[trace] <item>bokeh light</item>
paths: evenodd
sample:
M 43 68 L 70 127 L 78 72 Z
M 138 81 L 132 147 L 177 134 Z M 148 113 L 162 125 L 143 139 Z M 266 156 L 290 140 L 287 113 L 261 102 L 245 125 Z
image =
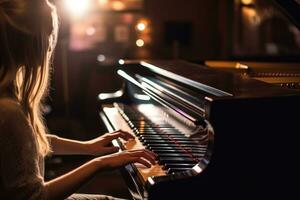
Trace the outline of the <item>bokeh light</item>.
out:
M 145 43 L 144 40 L 140 39 L 139 38 L 136 42 L 136 45 L 139 47 L 143 47 Z
M 64 0 L 64 4 L 66 9 L 70 12 L 70 14 L 76 17 L 80 17 L 81 16 L 85 13 L 86 13 L 90 6 L 90 0 Z
M 137 24 L 137 29 L 140 31 L 144 31 L 146 28 L 146 24 L 142 22 L 141 22 Z

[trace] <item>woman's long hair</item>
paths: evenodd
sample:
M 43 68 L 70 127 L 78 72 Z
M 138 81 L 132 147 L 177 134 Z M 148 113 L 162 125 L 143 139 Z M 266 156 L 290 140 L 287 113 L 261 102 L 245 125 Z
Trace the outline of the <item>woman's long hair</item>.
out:
M 19 102 L 28 120 L 34 131 L 37 141 L 39 153 L 44 156 L 51 150 L 46 136 L 47 131 L 42 118 L 42 99 L 47 95 L 50 70 L 53 51 L 56 44 L 58 27 L 58 21 L 55 7 L 46 0 L 0 0 L 0 93 L 5 92 L 9 93 L 15 97 Z

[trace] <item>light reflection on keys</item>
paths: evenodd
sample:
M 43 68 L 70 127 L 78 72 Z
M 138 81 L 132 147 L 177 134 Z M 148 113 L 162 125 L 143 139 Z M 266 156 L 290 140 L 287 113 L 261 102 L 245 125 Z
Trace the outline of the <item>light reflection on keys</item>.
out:
M 149 176 L 147 175 L 155 176 L 159 176 L 191 169 L 204 156 L 206 149 L 206 145 L 199 144 L 198 142 L 185 136 L 182 132 L 165 121 L 162 116 L 159 116 L 155 111 L 148 112 L 150 116 L 146 116 L 133 107 L 125 106 L 122 109 L 118 108 L 119 115 L 121 115 L 127 126 L 125 130 L 135 135 L 136 139 L 125 144 L 126 149 L 146 148 L 158 154 L 158 164 L 149 169 L 142 168 L 139 166 L 137 167 L 146 181 Z M 119 127 L 123 130 L 125 125 L 123 123 L 123 128 Z M 142 172 L 147 170 L 147 172 Z

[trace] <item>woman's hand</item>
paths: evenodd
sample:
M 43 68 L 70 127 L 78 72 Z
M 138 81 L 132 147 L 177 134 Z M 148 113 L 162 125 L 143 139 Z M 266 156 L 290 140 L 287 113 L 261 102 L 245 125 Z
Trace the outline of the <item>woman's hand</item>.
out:
M 95 157 L 95 161 L 99 164 L 101 169 L 112 169 L 120 167 L 130 163 L 139 163 L 149 168 L 156 163 L 156 159 L 157 155 L 153 152 L 145 149 L 141 150 L 136 150 L 124 151 L 122 152 L 109 155 L 96 158 Z
M 134 139 L 134 136 L 127 132 L 120 130 L 110 133 L 107 133 L 103 135 L 92 140 L 91 140 L 84 142 L 85 147 L 87 151 L 89 154 L 97 156 L 109 154 L 113 153 L 118 152 L 119 148 L 117 147 L 111 146 L 112 139 L 113 140 L 119 138 L 121 138 L 126 141 L 131 140 L 129 139 Z

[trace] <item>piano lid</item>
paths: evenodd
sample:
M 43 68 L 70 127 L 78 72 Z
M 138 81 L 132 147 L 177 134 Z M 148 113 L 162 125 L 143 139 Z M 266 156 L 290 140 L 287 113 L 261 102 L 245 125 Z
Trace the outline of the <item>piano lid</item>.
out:
M 222 98 L 253 98 L 276 97 L 282 96 L 293 95 L 297 93 L 292 90 L 287 89 L 283 89 L 278 86 L 273 85 L 265 83 L 260 81 L 254 80 L 246 76 L 239 75 L 221 70 L 212 69 L 202 65 L 190 63 L 185 61 L 177 60 L 152 60 L 150 61 L 141 61 L 141 65 L 149 69 L 156 74 L 165 78 L 174 80 L 192 88 L 196 90 L 200 90 L 204 92 L 215 99 Z
M 273 0 L 275 3 L 283 12 L 294 25 L 299 29 L 300 29 L 300 0 Z

